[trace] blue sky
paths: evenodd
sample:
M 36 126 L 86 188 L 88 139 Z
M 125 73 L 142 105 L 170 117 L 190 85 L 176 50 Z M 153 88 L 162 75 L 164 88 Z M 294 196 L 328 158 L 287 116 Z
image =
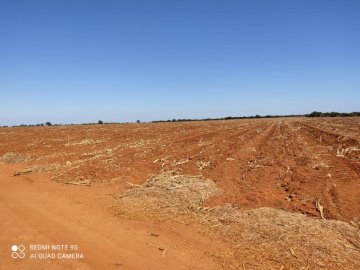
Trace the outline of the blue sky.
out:
M 313 111 L 360 111 L 360 1 L 308 0 L 260 0 L 214 1 L 210 0 L 116 1 L 34 1 L 0 0 L 0 125 L 43 122 L 66 123 L 94 122 L 100 119 L 107 121 L 143 121 L 178 118 L 199 118 L 267 114 L 301 114 Z

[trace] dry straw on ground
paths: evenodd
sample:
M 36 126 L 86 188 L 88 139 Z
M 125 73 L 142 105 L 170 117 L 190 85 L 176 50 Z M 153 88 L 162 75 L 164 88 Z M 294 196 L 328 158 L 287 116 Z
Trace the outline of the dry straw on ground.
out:
M 0 162 L 3 163 L 13 164 L 22 163 L 27 161 L 31 158 L 27 155 L 23 155 L 15 152 L 10 152 L 6 153 L 0 157 Z
M 120 201 L 125 203 L 127 207 L 135 206 L 136 208 L 140 207 L 142 211 L 147 208 L 149 213 L 158 210 L 165 209 L 170 212 L 187 212 L 193 210 L 197 211 L 201 209 L 204 202 L 212 196 L 220 194 L 220 190 L 218 189 L 213 181 L 209 180 L 200 179 L 196 177 L 183 175 L 177 175 L 175 172 L 171 171 L 150 178 L 144 185 L 138 186 L 133 186 L 129 189 L 120 197 Z M 146 200 L 142 200 L 143 197 Z
M 190 223 L 204 232 L 214 233 L 233 246 L 234 254 L 209 254 L 223 262 L 225 268 L 242 269 L 301 269 L 360 269 L 360 233 L 359 228 L 344 222 L 311 218 L 304 215 L 271 208 L 264 208 L 249 210 L 242 210 L 228 204 L 210 208 L 204 206 L 204 202 L 209 198 L 221 193 L 212 180 L 207 180 L 193 176 L 179 175 L 174 172 L 168 172 L 152 177 L 142 186 L 134 185 L 118 198 L 116 209 L 118 213 L 140 218 L 148 218 L 165 221 L 169 220 L 182 221 L 182 223 Z

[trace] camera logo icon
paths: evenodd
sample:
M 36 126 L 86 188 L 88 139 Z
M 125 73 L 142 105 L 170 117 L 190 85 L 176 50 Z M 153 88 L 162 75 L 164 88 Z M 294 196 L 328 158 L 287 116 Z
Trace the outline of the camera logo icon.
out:
M 14 259 L 24 259 L 25 257 L 25 249 L 26 249 L 24 245 L 12 245 L 11 250 L 12 251 L 11 256 Z

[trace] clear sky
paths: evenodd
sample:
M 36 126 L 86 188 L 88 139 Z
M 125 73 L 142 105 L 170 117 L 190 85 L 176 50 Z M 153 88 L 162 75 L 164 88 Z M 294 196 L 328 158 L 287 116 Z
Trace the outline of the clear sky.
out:
M 164 0 L 74 1 L 0 0 L 0 125 L 11 124 L 51 122 L 56 123 L 75 123 L 103 121 L 143 121 L 178 118 L 198 118 L 268 114 L 304 114 L 315 110 L 348 112 L 360 110 L 360 1 L 342 0 L 216 0 Z

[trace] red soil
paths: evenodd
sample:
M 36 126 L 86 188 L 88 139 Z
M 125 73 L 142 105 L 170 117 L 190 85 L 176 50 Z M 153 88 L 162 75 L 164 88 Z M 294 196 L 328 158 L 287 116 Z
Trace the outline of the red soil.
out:
M 207 204 L 214 205 L 225 202 L 233 203 L 242 208 L 252 208 L 267 206 L 305 213 L 311 215 L 319 215 L 315 208 L 315 201 L 319 200 L 325 208 L 325 217 L 343 220 L 358 218 L 360 214 L 360 143 L 360 118 L 334 118 L 316 119 L 295 118 L 291 119 L 263 119 L 228 121 L 142 124 L 68 126 L 23 128 L 4 128 L 0 130 L 0 156 L 8 152 L 15 152 L 30 156 L 29 164 L 58 164 L 63 166 L 50 174 L 58 181 L 70 181 L 76 179 L 83 179 L 115 185 L 123 189 L 129 188 L 127 182 L 138 184 L 144 183 L 150 175 L 169 170 L 178 170 L 185 174 L 200 175 L 215 180 L 224 193 Z
M 1 265 L 8 269 L 22 267 L 29 269 L 41 269 L 38 263 L 10 262 L 8 246 L 14 241 L 51 242 L 77 242 L 89 258 L 79 264 L 54 263 L 50 269 L 59 269 L 65 266 L 69 269 L 109 269 L 121 267 L 125 269 L 184 269 L 188 268 L 207 269 L 219 269 L 219 264 L 207 260 L 206 254 L 216 257 L 216 249 L 225 254 L 232 249 L 219 240 L 200 235 L 195 231 L 180 225 L 163 224 L 156 231 L 157 225 L 142 221 L 137 222 L 112 217 L 106 207 L 112 204 L 114 197 L 134 185 L 143 183 L 152 175 L 174 170 L 187 175 L 199 175 L 214 180 L 223 193 L 205 203 L 210 206 L 232 203 L 241 209 L 248 209 L 266 206 L 319 217 L 315 202 L 323 204 L 325 218 L 348 221 L 360 219 L 360 118 L 296 118 L 282 119 L 273 119 L 145 124 L 93 125 L 13 128 L 0 128 L 0 162 L 6 153 L 14 152 L 20 155 L 21 165 L 0 165 L 0 220 L 7 220 L 1 224 L 0 245 Z M 13 176 L 13 172 L 26 167 L 37 166 L 48 172 L 42 174 Z M 89 180 L 93 184 L 90 188 L 58 184 L 78 180 Z M 172 252 L 163 257 L 163 246 L 171 247 Z M 162 238 L 152 238 L 160 232 Z

